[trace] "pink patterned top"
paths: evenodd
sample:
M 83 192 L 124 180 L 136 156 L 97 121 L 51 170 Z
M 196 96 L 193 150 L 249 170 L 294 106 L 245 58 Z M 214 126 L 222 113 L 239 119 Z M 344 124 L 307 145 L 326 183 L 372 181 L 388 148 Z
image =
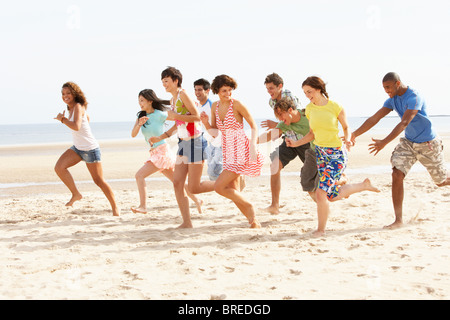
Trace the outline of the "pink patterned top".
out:
M 250 159 L 250 143 L 248 138 L 244 131 L 244 127 L 243 123 L 239 123 L 234 116 L 233 111 L 233 100 L 231 100 L 224 121 L 222 122 L 218 114 L 219 104 L 217 105 L 216 112 L 216 126 L 221 131 L 222 135 L 223 159 L 223 169 L 239 174 L 243 174 L 252 177 L 260 175 L 264 159 L 263 155 L 258 150 L 256 162 Z

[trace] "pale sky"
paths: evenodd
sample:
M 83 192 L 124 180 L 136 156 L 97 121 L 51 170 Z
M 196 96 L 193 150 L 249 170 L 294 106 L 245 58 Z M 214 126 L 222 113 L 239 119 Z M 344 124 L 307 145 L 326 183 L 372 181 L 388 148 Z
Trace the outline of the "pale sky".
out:
M 342 104 L 349 116 L 369 116 L 382 106 L 387 97 L 381 85 L 381 79 L 387 72 L 394 71 L 399 73 L 404 83 L 416 89 L 424 95 L 431 115 L 450 114 L 450 103 L 446 96 L 450 83 L 450 1 L 343 0 L 299 1 L 290 0 L 166 1 L 107 1 L 53 0 L 25 1 L 2 1 L 0 13 L 0 89 L 0 124 L 31 123 L 52 123 L 57 113 L 65 109 L 60 93 L 62 84 L 67 81 L 75 81 L 86 94 L 89 104 L 88 110 L 92 121 L 133 121 L 139 108 L 137 95 L 141 89 L 152 88 L 162 98 L 170 98 L 161 85 L 160 72 L 168 66 L 178 67 L 184 76 L 183 86 L 194 100 L 193 81 L 203 77 L 211 81 L 218 74 L 228 74 L 237 80 L 238 88 L 233 95 L 247 106 L 254 118 L 275 118 L 268 104 L 269 97 L 264 86 L 265 76 L 275 71 L 285 80 L 285 87 L 299 97 L 304 106 L 308 104 L 300 85 L 309 75 L 318 75 L 326 81 L 330 98 Z

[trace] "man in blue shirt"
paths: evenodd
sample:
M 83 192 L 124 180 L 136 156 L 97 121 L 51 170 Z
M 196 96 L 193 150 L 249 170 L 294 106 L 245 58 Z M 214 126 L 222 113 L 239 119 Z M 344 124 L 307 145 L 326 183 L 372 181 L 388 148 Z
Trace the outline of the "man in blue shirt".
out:
M 419 93 L 402 83 L 398 74 L 390 72 L 383 79 L 383 86 L 389 97 L 382 108 L 369 118 L 356 130 L 352 134 L 353 144 L 357 137 L 370 129 L 394 109 L 402 119 L 385 139 L 372 139 L 373 143 L 369 145 L 369 151 L 375 155 L 405 130 L 405 137 L 400 138 L 400 141 L 392 153 L 391 162 L 393 170 L 392 177 L 392 196 L 395 215 L 395 222 L 385 228 L 399 228 L 403 224 L 402 214 L 404 191 L 403 183 L 406 175 L 417 160 L 426 167 L 436 185 L 440 187 L 450 185 L 450 180 L 445 166 L 442 142 L 436 133 L 428 116 L 426 103 Z

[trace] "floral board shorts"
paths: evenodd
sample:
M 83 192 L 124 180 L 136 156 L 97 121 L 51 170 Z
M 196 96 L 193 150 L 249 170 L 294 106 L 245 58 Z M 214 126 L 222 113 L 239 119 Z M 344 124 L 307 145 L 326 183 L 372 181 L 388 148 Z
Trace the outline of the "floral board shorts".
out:
M 336 185 L 336 182 L 340 180 L 342 174 L 346 167 L 348 159 L 347 152 L 345 148 L 336 148 L 320 147 L 316 145 L 315 152 L 316 150 L 316 158 L 319 178 L 319 182 L 318 189 L 324 190 L 327 194 L 328 199 L 332 199 L 338 195 L 340 186 Z
M 413 165 L 418 161 L 425 167 L 436 184 L 442 184 L 447 178 L 447 169 L 444 160 L 444 156 L 442 140 L 439 138 L 423 143 L 413 143 L 402 136 L 399 143 L 394 150 L 391 157 L 391 162 L 392 166 L 403 172 L 406 176 Z

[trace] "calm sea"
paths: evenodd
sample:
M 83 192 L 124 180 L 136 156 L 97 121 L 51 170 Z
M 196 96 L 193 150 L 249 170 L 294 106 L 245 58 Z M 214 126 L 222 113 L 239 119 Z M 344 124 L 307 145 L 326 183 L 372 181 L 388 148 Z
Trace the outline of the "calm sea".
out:
M 73 140 L 69 129 L 58 122 L 46 124 L 28 124 L 0 125 L 0 146 L 44 144 L 59 143 L 69 143 Z M 101 140 L 122 140 L 131 139 L 131 132 L 134 122 L 91 122 L 91 128 L 96 139 Z M 399 117 L 386 117 L 379 122 L 376 127 L 371 130 L 372 133 L 389 133 L 399 121 Z M 450 131 L 450 116 L 431 116 L 435 129 L 442 134 Z M 363 123 L 367 118 L 361 117 L 348 117 L 350 129 L 355 129 Z M 255 119 L 258 125 L 265 119 Z
M 31 145 L 63 143 L 71 143 L 72 139 L 70 131 L 59 123 L 51 123 L 49 124 L 0 125 L 0 146 Z M 92 122 L 91 128 L 95 137 L 100 141 L 111 140 L 124 140 L 131 139 L 131 132 L 134 122 L 120 122 L 98 123 Z M 389 133 L 399 121 L 399 117 L 386 117 L 380 121 L 375 128 L 371 129 L 371 133 L 379 135 Z M 450 125 L 449 127 L 450 116 L 433 116 L 432 120 L 436 129 L 441 136 L 450 132 Z M 62 184 L 61 182 L 44 182 L 38 183 L 34 182 L 6 183 L 2 183 L 0 176 L 0 196 L 2 196 L 2 189 L 22 187 L 37 185 Z M 356 174 L 361 172 L 378 174 L 391 171 L 390 165 L 380 166 L 367 167 L 363 169 L 347 169 L 347 172 Z M 363 123 L 367 118 L 361 117 L 348 117 L 350 128 L 355 129 Z M 286 172 L 281 175 L 293 175 L 297 176 L 298 172 Z M 416 166 L 412 169 L 419 171 L 424 170 L 422 166 Z M 147 180 L 165 179 L 166 178 L 151 177 Z M 260 125 L 264 119 L 254 119 Z M 92 183 L 92 181 L 77 181 L 77 183 Z M 134 179 L 124 179 L 120 181 L 134 181 Z M 2 152 L 0 148 L 0 156 Z

